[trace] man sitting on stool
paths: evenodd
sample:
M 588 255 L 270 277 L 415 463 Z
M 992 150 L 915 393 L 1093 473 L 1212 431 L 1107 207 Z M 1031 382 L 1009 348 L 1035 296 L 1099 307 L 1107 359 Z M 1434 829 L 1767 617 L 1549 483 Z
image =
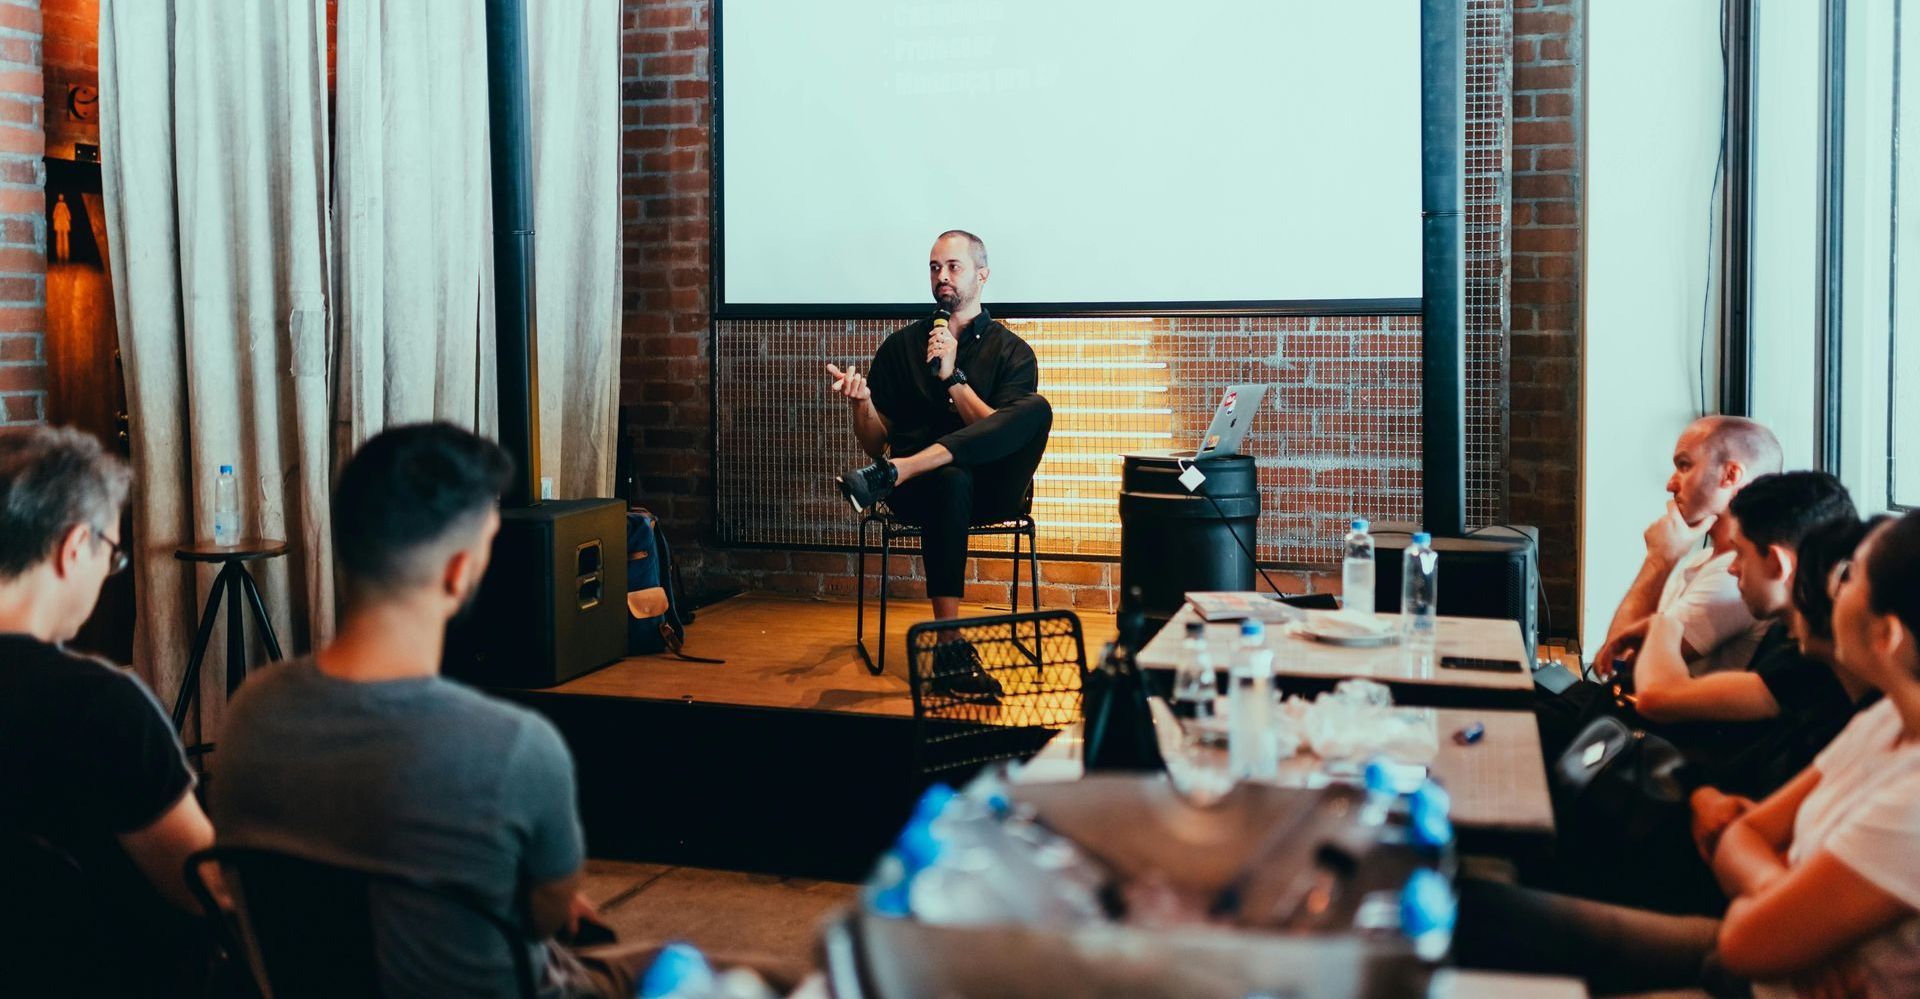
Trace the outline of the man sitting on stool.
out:
M 858 442 L 875 462 L 838 476 L 838 487 L 859 514 L 884 499 L 898 518 L 921 527 L 928 593 L 936 619 L 957 618 L 963 589 L 968 527 L 1016 517 L 1046 445 L 1052 419 L 1050 404 L 1037 393 L 1037 363 L 1030 345 L 988 315 L 979 299 L 990 274 L 986 249 L 979 237 L 956 229 L 939 235 L 928 264 L 933 295 L 941 310 L 952 317 L 944 327 L 927 318 L 893 331 L 876 352 L 868 375 L 827 365 L 833 390 L 848 401 Z

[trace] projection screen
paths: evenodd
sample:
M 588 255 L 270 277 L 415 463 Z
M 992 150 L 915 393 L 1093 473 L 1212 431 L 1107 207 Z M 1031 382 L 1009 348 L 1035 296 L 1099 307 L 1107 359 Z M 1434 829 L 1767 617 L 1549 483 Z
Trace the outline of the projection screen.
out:
M 1421 288 L 1419 11 L 1417 0 L 1362 4 L 1304 0 L 1193 0 L 1175 5 L 1086 0 L 830 0 L 715 0 L 719 317 L 848 316 L 924 309 L 926 252 L 941 230 L 966 228 L 986 240 L 992 269 L 986 299 L 1005 314 L 1416 311 Z

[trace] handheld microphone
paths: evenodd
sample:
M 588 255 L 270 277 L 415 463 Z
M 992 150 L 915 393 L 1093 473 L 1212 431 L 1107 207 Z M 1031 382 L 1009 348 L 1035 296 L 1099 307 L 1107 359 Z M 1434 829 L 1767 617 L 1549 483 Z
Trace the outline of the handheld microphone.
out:
M 948 328 L 951 313 L 946 308 L 941 308 L 934 313 L 932 330 L 930 332 L 930 337 Z M 929 372 L 938 380 L 940 364 L 938 358 L 927 361 Z

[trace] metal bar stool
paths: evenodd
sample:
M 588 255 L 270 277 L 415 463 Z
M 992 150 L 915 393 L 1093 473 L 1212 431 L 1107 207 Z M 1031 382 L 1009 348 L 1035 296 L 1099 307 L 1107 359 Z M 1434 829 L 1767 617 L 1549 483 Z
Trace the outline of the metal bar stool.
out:
M 273 539 L 243 539 L 233 546 L 203 545 L 183 546 L 174 553 L 177 560 L 221 565 L 221 569 L 209 592 L 186 669 L 172 709 L 172 722 L 177 732 L 183 732 L 188 710 L 198 695 L 199 675 L 224 595 L 226 600 L 227 695 L 230 699 L 246 674 L 246 644 L 242 621 L 248 607 L 271 662 L 284 658 L 255 580 L 245 566 L 248 562 L 269 560 L 287 554 L 287 542 Z M 213 747 L 209 742 L 187 748 L 190 755 L 204 754 Z
M 889 565 L 893 541 L 902 538 L 920 538 L 922 528 L 899 520 L 882 501 L 870 508 L 860 521 L 856 571 L 856 648 L 870 675 L 881 675 L 885 668 Z M 1034 612 L 1039 613 L 1037 542 L 1036 524 L 1031 516 L 1032 488 L 1029 484 L 1019 513 L 1011 518 L 970 526 L 967 537 L 1000 535 L 1013 537 L 1011 580 L 1009 586 L 1009 609 L 1017 612 L 1022 560 L 1021 537 L 1026 539 L 1026 556 L 1030 569 L 1031 604 Z M 876 525 L 880 530 L 879 631 L 879 652 L 877 658 L 868 648 L 864 635 L 865 605 L 867 582 L 864 559 L 869 552 L 869 528 Z M 969 556 L 976 554 L 969 547 Z

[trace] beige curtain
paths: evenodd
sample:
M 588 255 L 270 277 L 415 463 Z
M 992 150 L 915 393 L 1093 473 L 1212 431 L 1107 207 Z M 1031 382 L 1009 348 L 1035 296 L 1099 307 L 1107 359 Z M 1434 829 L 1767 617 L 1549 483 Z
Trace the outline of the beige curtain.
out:
M 338 7 L 336 164 L 339 274 L 340 416 L 348 451 L 390 425 L 441 418 L 486 432 L 492 430 L 492 339 L 480 339 L 482 317 L 491 316 L 481 275 L 490 261 L 487 221 L 486 57 L 482 5 L 472 0 L 356 0 Z
M 388 425 L 422 419 L 446 419 L 490 433 L 495 426 L 489 160 L 483 6 L 470 0 L 362 0 L 339 8 L 337 198 L 342 443 L 351 448 Z M 543 476 L 552 479 L 556 496 L 608 496 L 613 486 L 620 302 L 620 10 L 617 0 L 535 0 L 528 5 L 534 157 L 538 349 Z
M 109 242 L 115 249 L 115 305 L 131 413 L 139 597 L 134 663 L 167 700 L 174 694 L 213 569 L 193 570 L 172 558 L 178 545 L 212 540 L 213 486 L 218 466 L 232 464 L 240 483 L 242 535 L 288 540 L 290 555 L 253 566 L 284 650 L 302 651 L 327 635 L 334 615 L 327 539 L 328 415 L 325 16 L 324 0 L 235 5 L 146 0 L 103 0 L 100 27 L 102 159 Z M 225 697 L 223 642 L 215 641 L 205 664 L 201 691 L 209 731 L 216 728 Z
M 620 157 L 622 136 L 620 4 L 615 0 L 533 0 L 529 5 L 535 200 L 538 347 L 543 475 L 553 480 L 557 497 L 613 496 L 617 421 L 621 283 Z
M 495 422 L 483 7 L 472 0 L 357 0 L 338 9 L 335 148 L 328 150 L 325 0 L 236 5 L 150 0 L 103 0 L 100 17 L 103 169 L 116 305 L 132 417 L 138 546 L 136 664 L 164 697 L 172 698 L 213 573 L 173 560 L 177 546 L 210 540 L 216 468 L 231 463 L 241 479 L 243 533 L 288 540 L 290 555 L 255 567 L 284 650 L 296 654 L 330 635 L 334 611 L 326 508 L 335 458 L 393 423 L 444 418 L 488 432 Z M 619 334 L 620 9 L 617 0 L 538 0 L 530 4 L 543 466 L 558 496 L 605 495 L 612 490 Z M 224 687 L 223 643 L 215 640 L 202 678 L 209 732 L 217 726 Z

